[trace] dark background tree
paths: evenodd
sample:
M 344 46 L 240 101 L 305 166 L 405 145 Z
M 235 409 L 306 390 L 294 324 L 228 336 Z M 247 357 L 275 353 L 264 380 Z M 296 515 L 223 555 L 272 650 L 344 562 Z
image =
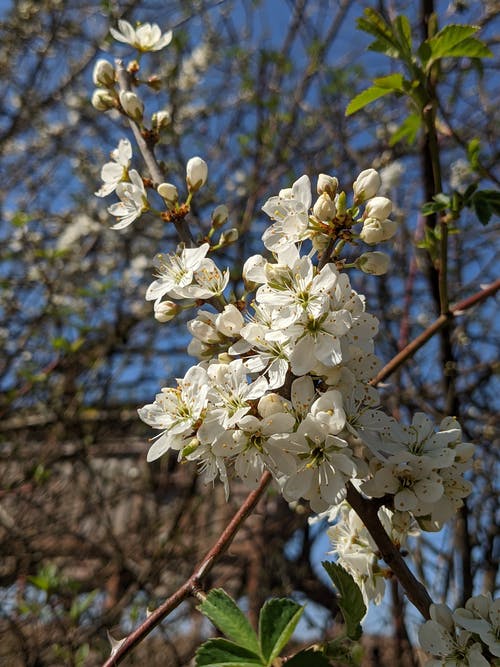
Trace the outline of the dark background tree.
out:
M 126 52 L 108 39 L 109 28 L 120 18 L 153 22 L 174 30 L 174 41 L 165 51 L 145 56 L 142 69 L 160 74 L 162 91 L 151 90 L 147 110 L 168 109 L 172 119 L 158 151 L 176 182 L 182 182 L 186 160 L 198 153 L 210 164 L 209 186 L 190 218 L 194 231 L 208 229 L 212 207 L 226 202 L 242 240 L 223 257 L 234 269 L 234 281 L 245 257 L 255 250 L 265 221 L 259 210 L 264 200 L 303 173 L 335 173 L 347 189 L 359 171 L 372 165 L 381 170 L 400 223 L 390 273 L 378 279 L 353 277 L 354 287 L 367 295 L 368 307 L 381 321 L 377 352 L 386 362 L 439 314 L 433 275 L 425 250 L 417 249 L 425 230 L 419 208 L 430 196 L 425 141 L 391 141 L 407 112 L 403 101 L 385 98 L 346 120 L 346 103 L 376 75 L 388 73 L 386 61 L 365 49 L 370 39 L 354 27 L 367 2 L 341 1 L 225 2 L 22 0 L 4 5 L 0 44 L 0 148 L 2 171 L 0 238 L 0 347 L 0 555 L 0 665 L 97 665 L 109 652 L 106 629 L 119 636 L 182 582 L 246 494 L 239 486 L 226 506 L 221 489 L 201 486 L 193 467 L 178 466 L 173 458 L 146 465 L 148 430 L 137 419 L 136 408 L 150 401 L 161 386 L 185 370 L 187 337 L 181 321 L 175 335 L 153 319 L 143 294 L 151 279 L 153 254 L 175 247 L 173 230 L 145 217 L 123 232 L 112 231 L 105 201 L 95 198 L 100 168 L 128 128 L 91 107 L 91 70 L 96 59 Z M 494 302 L 488 301 L 458 320 L 443 339 L 429 342 L 381 391 L 386 408 L 403 417 L 419 409 L 438 417 L 451 412 L 459 416 L 466 436 L 478 445 L 474 492 L 456 523 L 445 528 L 441 537 L 415 540 L 413 558 L 434 597 L 467 598 L 472 589 L 495 592 L 498 550 L 495 532 L 495 432 L 498 401 Z M 224 561 L 213 572 L 209 585 L 222 585 L 237 599 L 245 598 L 252 617 L 269 595 L 295 595 L 334 611 L 332 590 L 318 578 L 314 567 L 325 551 L 322 527 L 307 525 L 308 508 L 300 505 L 292 511 L 271 493 L 242 531 Z M 465 60 L 443 67 L 436 84 L 439 144 L 446 193 L 474 178 L 487 187 L 498 186 L 498 58 L 479 63 Z M 472 213 L 463 214 L 450 241 L 450 302 L 463 299 L 495 279 L 496 221 L 483 228 Z M 497 13 L 493 2 L 417 3 L 383 1 L 375 6 L 389 19 L 406 12 L 421 40 L 429 12 L 436 10 L 439 22 L 471 22 L 481 27 L 481 37 L 494 51 Z M 147 659 L 149 664 L 187 665 L 207 627 L 189 604 L 127 663 Z M 415 621 L 394 585 L 392 602 L 382 608 L 388 625 L 403 644 Z M 318 635 L 337 631 L 331 613 L 309 614 Z M 467 145 L 480 139 L 475 173 L 467 165 Z

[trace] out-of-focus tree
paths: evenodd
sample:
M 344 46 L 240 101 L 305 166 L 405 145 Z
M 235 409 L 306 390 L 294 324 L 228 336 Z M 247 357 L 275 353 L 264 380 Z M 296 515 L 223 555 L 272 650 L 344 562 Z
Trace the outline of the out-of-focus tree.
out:
M 105 629 L 128 626 L 180 584 L 244 496 L 241 488 L 227 507 L 219 490 L 201 486 L 193 471 L 171 460 L 145 464 L 147 434 L 134 411 L 186 367 L 186 339 L 181 327 L 175 337 L 154 320 L 143 295 L 152 273 L 152 256 L 175 245 L 175 230 L 145 217 L 123 232 L 111 231 L 105 203 L 92 195 L 100 187 L 99 168 L 129 129 L 93 109 L 89 102 L 93 64 L 110 48 L 109 28 L 120 18 L 155 22 L 175 32 L 169 50 L 145 57 L 140 72 L 159 71 L 159 80 L 150 80 L 150 111 L 168 110 L 170 120 L 163 133 L 158 154 L 178 181 L 190 156 L 201 155 L 210 165 L 209 186 L 189 218 L 194 230 L 207 230 L 213 205 L 225 200 L 241 241 L 226 253 L 236 276 L 265 222 L 259 210 L 265 198 L 304 173 L 334 173 L 342 181 L 369 165 L 381 170 L 385 190 L 396 203 L 399 230 L 390 273 L 385 278 L 366 279 L 361 288 L 381 322 L 377 351 L 387 361 L 440 312 L 432 269 L 422 244 L 425 226 L 418 208 L 429 199 L 425 142 L 413 136 L 404 105 L 386 97 L 346 120 L 346 104 L 387 66 L 374 52 L 364 52 L 369 40 L 353 27 L 365 3 L 316 1 L 204 2 L 21 0 L 3 9 L 0 50 L 2 189 L 0 193 L 1 433 L 0 513 L 2 609 L 0 658 L 13 665 L 97 664 L 109 651 Z M 445 529 L 443 539 L 415 542 L 415 554 L 431 553 L 439 568 L 420 572 L 437 595 L 469 598 L 472 588 L 494 591 L 496 570 L 493 470 L 497 462 L 493 438 L 498 399 L 494 386 L 496 352 L 491 302 L 460 320 L 438 343 L 431 342 L 384 388 L 384 401 L 395 415 L 422 409 L 438 417 L 451 412 L 458 415 L 468 437 L 479 445 L 474 491 L 456 524 Z M 322 528 L 308 526 L 306 506 L 293 509 L 269 495 L 211 578 L 238 598 L 246 597 L 252 615 L 270 594 L 293 594 L 320 604 L 326 613 L 311 615 L 317 633 L 335 633 L 334 597 L 315 575 L 312 552 Z M 497 186 L 498 136 L 498 61 L 463 60 L 443 72 L 437 87 L 439 143 L 447 192 L 463 190 L 470 181 Z M 483 229 L 472 212 L 462 216 L 450 250 L 451 302 L 460 300 L 495 279 L 495 220 Z M 469 22 L 480 26 L 482 39 L 494 50 L 495 5 L 490 2 L 431 3 L 423 0 L 420 6 L 404 2 L 380 2 L 377 7 L 388 20 L 406 11 L 420 40 L 431 13 L 436 10 L 438 22 Z M 158 664 L 185 665 L 207 630 L 189 604 L 162 632 Z M 400 594 L 394 586 L 391 621 L 402 646 L 408 640 Z

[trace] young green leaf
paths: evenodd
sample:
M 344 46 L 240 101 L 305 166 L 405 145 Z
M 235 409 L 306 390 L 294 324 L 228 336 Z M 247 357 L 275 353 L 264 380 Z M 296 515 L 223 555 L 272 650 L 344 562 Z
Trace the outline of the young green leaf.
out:
M 208 594 L 205 600 L 199 605 L 198 609 L 211 620 L 214 625 L 230 639 L 258 656 L 260 652 L 258 640 L 255 632 L 251 626 L 247 618 L 237 606 L 231 597 L 226 594 L 224 590 L 220 589 L 213 589 Z
M 361 636 L 362 631 L 360 622 L 366 613 L 366 607 L 364 603 L 361 591 L 351 575 L 341 565 L 331 562 L 326 562 L 321 563 L 339 592 L 338 603 L 346 624 L 346 633 L 349 638 L 356 640 Z
M 244 648 L 234 643 L 222 638 L 218 638 L 209 640 L 200 646 L 197 651 L 195 657 L 195 663 L 196 667 L 263 667 L 262 661 L 258 656 Z
M 400 54 L 400 50 L 398 45 L 397 40 L 392 28 L 377 11 L 367 7 L 364 11 L 364 17 L 357 19 L 357 25 L 358 29 L 362 30 L 374 36 L 376 39 L 369 47 L 370 50 L 383 53 L 389 57 L 398 58 Z
M 357 95 L 351 100 L 346 109 L 345 114 L 347 116 L 351 115 L 363 108 L 372 102 L 388 94 L 393 92 L 393 90 L 389 88 L 383 88 L 376 86 L 372 86 Z
M 415 141 L 422 122 L 421 116 L 417 114 L 410 114 L 402 123 L 396 131 L 392 135 L 390 139 L 389 145 L 393 146 L 400 141 L 405 140 L 411 146 Z
M 309 649 L 310 650 L 301 651 L 286 662 L 286 667 L 329 667 L 331 662 L 320 652 Z
M 483 57 L 491 57 L 492 53 L 484 43 L 472 35 L 480 29 L 476 26 L 466 25 L 456 25 L 452 24 L 445 27 L 427 42 L 430 52 L 426 65 L 427 70 L 439 59 L 447 57 L 468 57 L 472 58 Z
M 289 640 L 305 608 L 291 600 L 283 598 L 279 599 L 275 598 L 267 601 L 261 610 L 259 620 L 259 632 L 261 652 L 265 660 L 265 665 L 270 665 L 273 661 L 280 653 Z

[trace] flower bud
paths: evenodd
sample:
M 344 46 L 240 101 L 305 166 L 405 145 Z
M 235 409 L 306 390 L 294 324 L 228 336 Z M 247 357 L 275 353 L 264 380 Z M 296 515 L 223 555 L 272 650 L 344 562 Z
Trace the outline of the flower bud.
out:
M 318 195 L 325 193 L 329 195 L 333 199 L 338 189 L 339 185 L 338 179 L 325 174 L 319 174 L 317 184 L 317 191 Z
M 173 319 L 177 315 L 180 310 L 180 306 L 172 301 L 164 301 L 160 302 L 155 302 L 154 307 L 154 316 L 157 321 L 162 322 L 167 322 Z
M 364 253 L 357 259 L 355 263 L 358 268 L 365 273 L 375 275 L 381 275 L 386 273 L 389 267 L 390 259 L 385 253 L 374 251 L 376 252 L 370 252 Z
M 212 223 L 212 227 L 216 229 L 222 226 L 227 221 L 229 214 L 228 209 L 226 205 L 218 205 L 214 210 L 211 217 Z
M 121 91 L 119 95 L 121 105 L 125 113 L 137 123 L 141 123 L 143 118 L 144 106 L 141 100 L 135 93 L 128 91 Z
M 176 186 L 172 184 L 168 183 L 161 183 L 157 188 L 158 194 L 169 204 L 176 204 L 178 200 L 178 192 Z
M 94 108 L 99 111 L 106 111 L 116 107 L 116 105 L 114 96 L 106 90 L 100 89 L 94 90 L 91 100 L 91 102 Z
M 353 185 L 354 197 L 355 203 L 361 203 L 375 196 L 379 189 L 381 184 L 381 180 L 379 175 L 376 170 L 372 168 L 362 171 L 359 175 Z
M 219 246 L 225 246 L 235 242 L 239 237 L 239 232 L 237 228 L 232 228 L 228 230 L 223 232 L 222 231 L 219 241 Z
M 375 218 L 367 218 L 364 223 L 363 227 L 360 233 L 360 237 L 366 244 L 373 245 L 379 243 L 383 240 L 384 235 L 382 227 L 380 221 Z
M 244 320 L 240 311 L 232 304 L 227 304 L 221 314 L 217 316 L 215 324 L 218 331 L 225 336 L 229 337 L 233 337 L 237 336 L 244 325 Z
M 197 192 L 206 182 L 208 174 L 208 167 L 205 161 L 199 157 L 193 157 L 188 162 L 186 168 L 186 179 L 189 192 Z
M 100 86 L 105 88 L 112 87 L 115 81 L 115 72 L 113 67 L 111 63 L 103 59 L 99 59 L 96 63 L 93 70 L 93 82 L 96 86 Z
M 373 198 L 366 202 L 364 214 L 364 218 L 375 218 L 379 220 L 385 220 L 390 214 L 392 210 L 392 202 L 387 197 L 378 196 Z
M 290 407 L 290 403 L 285 399 L 275 392 L 268 393 L 259 399 L 257 407 L 261 417 L 265 418 L 277 413 L 283 413 Z
M 162 131 L 166 127 L 170 124 L 171 120 L 170 113 L 166 110 L 162 110 L 153 114 L 152 119 L 152 124 L 153 128 L 158 132 Z
M 324 193 L 320 195 L 313 208 L 313 213 L 319 220 L 324 221 L 330 220 L 334 217 L 336 213 L 336 209 L 335 204 L 330 197 L 325 191 Z

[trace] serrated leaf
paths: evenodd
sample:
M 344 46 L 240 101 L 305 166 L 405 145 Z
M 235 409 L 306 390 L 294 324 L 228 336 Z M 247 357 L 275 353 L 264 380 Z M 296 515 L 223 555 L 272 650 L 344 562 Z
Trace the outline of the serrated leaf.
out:
M 349 103 L 344 114 L 347 116 L 351 115 L 376 100 L 388 94 L 393 92 L 393 90 L 389 88 L 384 88 L 373 86 L 355 96 Z
M 421 116 L 417 114 L 410 114 L 402 123 L 396 131 L 392 135 L 390 139 L 389 145 L 393 146 L 400 141 L 405 139 L 408 145 L 412 145 L 415 141 L 422 122 Z
M 261 652 L 265 660 L 265 665 L 270 665 L 274 659 L 278 656 L 291 637 L 300 618 L 304 610 L 304 607 L 289 599 L 283 598 L 281 599 L 275 598 L 266 602 L 261 610 L 259 618 L 259 633 Z
M 346 633 L 349 638 L 356 640 L 361 636 L 362 631 L 360 623 L 367 611 L 363 599 L 361 591 L 351 575 L 339 564 L 325 561 L 322 565 L 332 580 L 339 593 L 337 601 L 340 608 L 346 624 Z
M 199 605 L 198 609 L 211 620 L 216 627 L 231 640 L 259 656 L 260 653 L 259 642 L 256 634 L 246 617 L 238 607 L 232 598 L 221 589 L 213 589 L 208 594 L 204 601 Z
M 195 655 L 195 663 L 196 667 L 263 667 L 263 662 L 259 657 L 250 651 L 239 645 L 222 638 L 217 638 L 209 640 L 200 646 Z
M 369 50 L 380 52 L 390 57 L 396 58 L 399 57 L 400 50 L 392 28 L 377 11 L 371 8 L 364 9 L 364 17 L 358 18 L 357 23 L 357 28 L 375 37 L 375 41 L 369 46 Z
M 483 57 L 491 57 L 492 53 L 484 43 L 472 35 L 480 29 L 476 26 L 464 25 L 447 25 L 427 42 L 430 50 L 430 56 L 427 63 L 427 70 L 437 59 L 448 57 L 468 57 L 472 58 Z
M 287 667 L 330 667 L 330 661 L 320 652 L 309 649 L 307 650 L 301 651 L 285 662 Z

